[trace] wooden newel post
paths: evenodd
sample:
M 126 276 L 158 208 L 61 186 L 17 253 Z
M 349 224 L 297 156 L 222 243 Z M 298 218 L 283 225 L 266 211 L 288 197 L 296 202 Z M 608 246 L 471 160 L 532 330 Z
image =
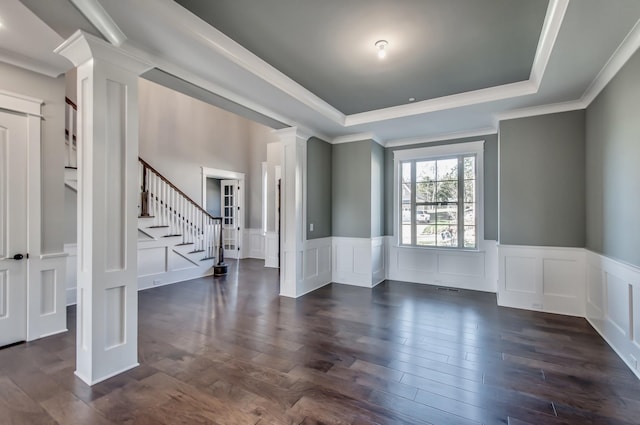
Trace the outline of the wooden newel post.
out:
M 148 176 L 148 167 L 143 163 L 142 183 L 141 194 L 141 212 L 140 217 L 150 217 L 149 210 L 149 196 L 147 176 Z

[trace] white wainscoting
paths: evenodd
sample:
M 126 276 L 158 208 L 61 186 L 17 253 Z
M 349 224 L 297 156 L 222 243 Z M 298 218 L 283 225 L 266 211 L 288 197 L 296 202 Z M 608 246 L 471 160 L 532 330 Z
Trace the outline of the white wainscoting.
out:
M 498 304 L 503 306 L 585 317 L 585 294 L 586 270 L 584 249 L 578 248 L 538 247 L 526 246 L 498 245 L 499 263 Z
M 640 268 L 625 264 L 612 259 L 590 251 L 586 251 L 586 318 L 636 375 L 640 378 L 640 371 L 638 363 L 640 359 Z
M 384 280 L 386 275 L 385 258 L 385 237 L 366 238 L 333 237 L 333 281 L 337 283 L 368 287 L 372 287 L 378 284 Z
M 332 237 L 314 239 L 305 241 L 302 256 L 302 275 L 298 285 L 296 296 L 301 296 L 328 284 L 332 281 Z
M 266 232 L 264 240 L 264 249 L 265 267 L 276 268 L 278 267 L 279 259 L 279 240 L 277 232 Z
M 246 229 L 244 233 L 244 245 L 243 252 L 246 258 L 265 259 L 265 236 L 262 229 Z
M 157 286 L 165 285 L 205 276 L 213 275 L 213 259 L 201 263 L 196 259 L 190 259 L 173 249 L 170 242 L 164 239 L 140 239 L 138 243 L 138 290 L 142 290 Z M 66 305 L 72 305 L 76 303 L 77 268 L 77 244 L 65 244 L 66 262 Z
M 484 241 L 483 251 L 465 251 L 395 246 L 394 237 L 387 237 L 388 253 L 388 278 L 394 280 L 490 292 L 496 292 L 497 272 L 497 250 L 495 241 Z
M 34 258 L 29 258 L 28 303 L 28 313 L 27 340 L 29 341 L 66 331 L 67 317 L 65 305 L 66 261 L 67 254 L 62 252 L 53 254 L 44 254 Z

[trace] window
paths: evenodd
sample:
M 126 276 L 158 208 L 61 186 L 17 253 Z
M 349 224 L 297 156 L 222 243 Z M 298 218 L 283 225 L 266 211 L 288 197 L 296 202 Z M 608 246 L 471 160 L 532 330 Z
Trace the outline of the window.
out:
M 463 249 L 477 250 L 483 233 L 480 220 L 482 213 L 481 191 L 482 183 L 482 142 L 475 142 L 399 151 L 394 152 L 396 163 L 399 243 L 405 246 Z

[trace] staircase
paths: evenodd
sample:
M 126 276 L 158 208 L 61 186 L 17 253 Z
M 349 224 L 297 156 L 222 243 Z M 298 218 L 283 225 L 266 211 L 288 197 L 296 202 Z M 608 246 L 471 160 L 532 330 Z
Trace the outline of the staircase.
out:
M 180 281 L 211 274 L 218 259 L 222 221 L 221 217 L 213 217 L 143 159 L 139 158 L 138 176 L 140 191 L 140 204 L 138 208 L 138 280 L 140 289 L 152 286 Z M 65 185 L 77 192 L 78 188 L 77 133 L 77 106 L 67 98 L 65 141 Z
M 219 250 L 220 233 L 222 218 L 212 216 L 141 158 L 139 158 L 139 178 L 141 190 L 141 200 L 139 209 L 138 230 L 150 239 L 155 240 L 160 238 L 172 241 L 172 250 L 195 265 L 211 268 Z

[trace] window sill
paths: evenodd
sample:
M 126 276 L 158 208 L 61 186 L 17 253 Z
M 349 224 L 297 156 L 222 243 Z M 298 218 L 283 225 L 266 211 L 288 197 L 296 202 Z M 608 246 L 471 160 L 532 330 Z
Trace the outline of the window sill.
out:
M 392 248 L 413 250 L 426 251 L 430 251 L 442 253 L 442 252 L 453 253 L 462 253 L 466 254 L 473 253 L 485 253 L 486 251 L 481 247 L 474 249 L 447 248 L 443 247 L 416 246 L 410 245 L 393 244 Z

